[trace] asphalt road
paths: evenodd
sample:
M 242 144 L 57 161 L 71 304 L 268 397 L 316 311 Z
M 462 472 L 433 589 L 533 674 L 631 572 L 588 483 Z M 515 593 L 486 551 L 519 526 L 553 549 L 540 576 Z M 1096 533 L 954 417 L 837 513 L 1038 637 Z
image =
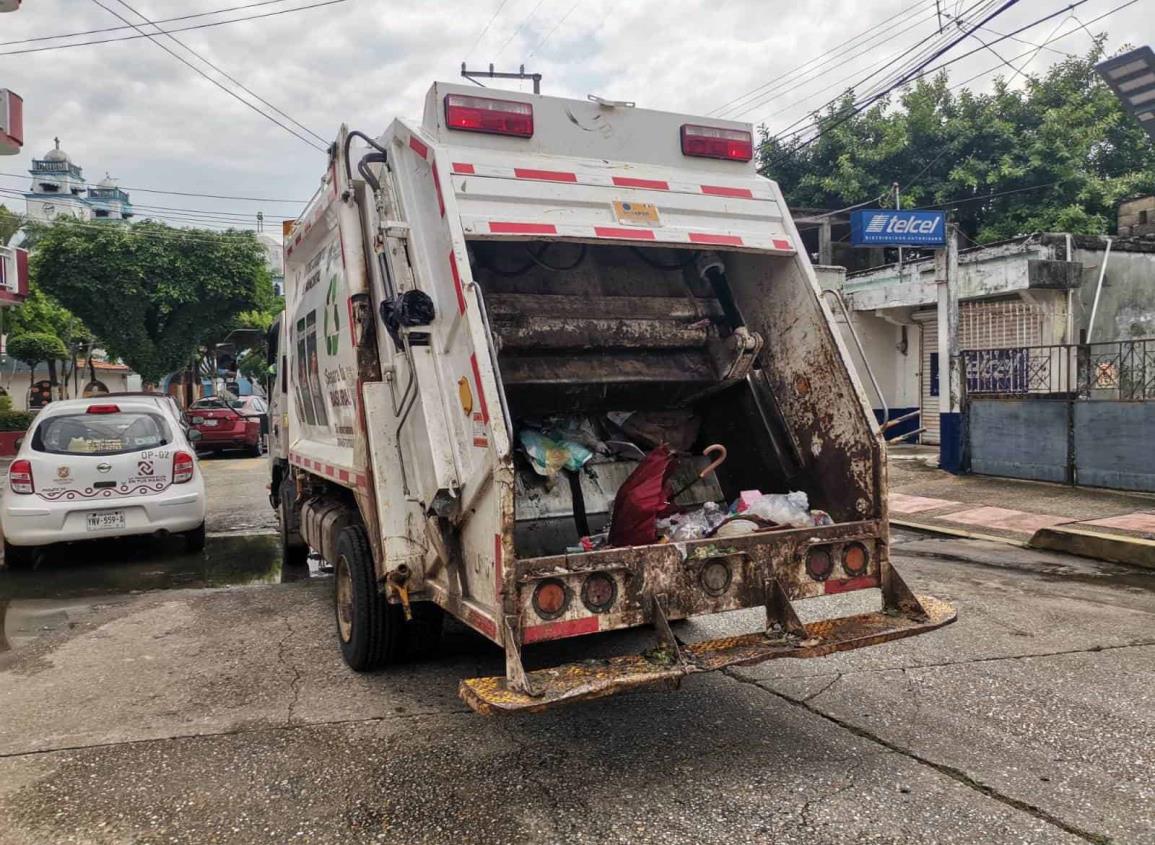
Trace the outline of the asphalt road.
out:
M 503 671 L 501 653 L 461 628 L 452 628 L 439 659 L 363 677 L 344 668 L 334 642 L 330 578 L 279 572 L 269 538 L 250 533 L 270 528 L 261 461 L 221 459 L 204 463 L 215 500 L 206 555 L 192 560 L 162 546 L 59 556 L 30 577 L 0 572 L 0 601 L 18 609 L 41 601 L 45 631 L 24 630 L 0 656 L 0 844 L 69 843 L 503 842 L 738 843 L 1155 842 L 1155 577 L 1104 564 L 971 541 L 898 536 L 894 559 L 914 588 L 958 603 L 959 622 L 934 634 L 841 655 L 692 677 L 676 692 L 627 695 L 527 717 L 487 719 L 473 714 L 455 696 L 460 678 Z M 643 632 L 535 647 L 530 656 L 539 664 L 645 646 Z M 681 626 L 678 634 L 690 638 L 758 624 L 742 614 Z

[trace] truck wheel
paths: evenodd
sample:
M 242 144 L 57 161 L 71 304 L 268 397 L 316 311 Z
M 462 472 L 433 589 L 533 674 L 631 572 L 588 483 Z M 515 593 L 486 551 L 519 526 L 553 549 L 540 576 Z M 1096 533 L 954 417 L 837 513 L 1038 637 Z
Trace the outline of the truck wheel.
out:
M 397 661 L 401 651 L 404 621 L 400 605 L 390 605 L 378 587 L 372 556 L 363 527 L 350 524 L 338 534 L 335 567 L 336 593 L 335 611 L 341 652 L 347 665 L 357 671 L 368 671 Z
M 292 490 L 286 482 L 281 484 L 278 496 L 278 510 L 280 543 L 283 568 L 295 567 L 299 568 L 306 565 L 308 556 L 308 547 L 296 532 L 291 531 L 289 527 L 291 515 L 290 494 Z
M 4 563 L 8 569 L 13 570 L 31 569 L 37 563 L 41 549 L 35 546 L 14 546 L 4 541 Z

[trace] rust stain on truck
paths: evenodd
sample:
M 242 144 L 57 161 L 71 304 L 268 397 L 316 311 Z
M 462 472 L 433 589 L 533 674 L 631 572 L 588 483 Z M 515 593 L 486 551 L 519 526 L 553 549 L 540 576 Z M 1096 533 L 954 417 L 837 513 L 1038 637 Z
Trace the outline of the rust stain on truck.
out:
M 288 429 L 272 456 L 274 503 L 282 507 L 287 551 L 307 542 L 337 569 L 336 634 L 345 661 L 358 671 L 385 665 L 434 646 L 443 612 L 448 612 L 505 650 L 505 674 L 461 681 L 461 698 L 482 714 L 532 710 L 640 687 L 673 687 L 688 674 L 788 657 L 811 658 L 929 632 L 954 620 L 954 608 L 932 597 L 913 595 L 890 564 L 884 446 L 777 186 L 755 174 L 750 125 L 624 107 L 436 83 L 420 125 L 398 120 L 379 136 L 340 132 L 322 191 L 287 237 L 287 306 L 276 345 L 282 352 L 274 413 L 287 415 Z M 744 491 L 799 492 L 828 516 L 804 527 L 755 523 L 685 540 L 609 548 L 582 537 L 605 531 L 619 490 L 643 451 L 621 420 L 671 412 L 688 421 L 674 479 L 680 508 L 723 507 Z M 639 654 L 527 671 L 523 653 L 542 642 L 644 626 L 653 629 L 656 646 Z M 560 418 L 593 427 L 597 456 L 576 470 L 537 470 L 518 443 L 523 433 Z M 765 622 L 742 635 L 687 645 L 672 634 L 672 620 L 761 607 Z M 793 603 L 863 589 L 877 589 L 880 607 L 872 612 L 802 624 Z M 338 307 L 348 306 L 348 330 L 322 337 L 330 307 L 317 275 L 338 278 Z M 706 444 L 724 445 L 728 459 L 711 470 L 699 454 Z M 620 217 L 631 203 L 647 209 L 644 226 Z M 578 127 L 612 123 L 613 139 Z

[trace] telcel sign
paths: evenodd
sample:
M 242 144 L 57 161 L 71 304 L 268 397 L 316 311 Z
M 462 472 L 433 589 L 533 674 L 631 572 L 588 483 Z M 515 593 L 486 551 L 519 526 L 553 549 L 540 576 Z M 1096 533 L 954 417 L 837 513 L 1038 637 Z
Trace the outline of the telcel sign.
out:
M 946 247 L 946 212 L 935 211 L 859 210 L 851 214 L 851 245 L 856 246 L 905 246 Z

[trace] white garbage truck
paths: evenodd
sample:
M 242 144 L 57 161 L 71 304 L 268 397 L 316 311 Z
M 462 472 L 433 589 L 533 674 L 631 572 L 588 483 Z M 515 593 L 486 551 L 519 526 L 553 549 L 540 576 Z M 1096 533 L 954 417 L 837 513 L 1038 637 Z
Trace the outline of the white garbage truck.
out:
M 884 444 L 777 184 L 757 174 L 751 125 L 638 108 L 633 103 L 569 99 L 437 83 L 428 91 L 421 122 L 397 119 L 382 133 L 339 131 L 318 193 L 285 237 L 286 308 L 270 336 L 276 375 L 270 437 L 271 499 L 279 514 L 287 563 L 316 552 L 335 569 L 335 628 L 342 655 L 353 670 L 368 670 L 432 651 L 446 612 L 504 650 L 505 674 L 461 680 L 461 698 L 482 714 L 536 709 L 644 686 L 675 686 L 686 674 L 786 657 L 815 657 L 931 631 L 955 619 L 950 604 L 911 592 L 890 564 Z M 678 619 L 750 608 L 764 609 L 748 633 L 687 644 L 670 627 Z M 874 590 L 875 606 L 863 613 L 802 623 L 795 602 L 855 590 Z M 602 633 L 642 626 L 652 629 L 655 646 L 601 659 Z M 543 668 L 546 640 L 587 637 L 588 659 Z

